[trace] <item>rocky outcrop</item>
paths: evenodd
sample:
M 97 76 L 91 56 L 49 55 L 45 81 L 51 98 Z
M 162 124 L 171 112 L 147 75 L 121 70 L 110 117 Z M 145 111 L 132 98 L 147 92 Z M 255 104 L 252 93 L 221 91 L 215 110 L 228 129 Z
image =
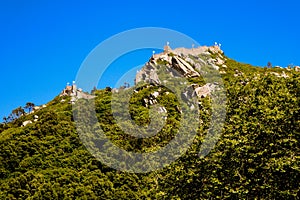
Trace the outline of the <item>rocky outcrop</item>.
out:
M 284 78 L 288 78 L 289 77 L 284 71 L 280 74 L 276 72 L 270 72 L 270 74 L 275 75 L 275 76 L 280 78 L 280 77 Z
M 208 96 L 216 89 L 217 85 L 217 84 L 212 83 L 208 83 L 204 85 L 205 86 L 195 88 L 196 93 L 198 97 L 204 98 Z
M 34 122 L 37 122 L 39 118 L 39 116 L 38 115 L 34 115 Z
M 195 78 L 207 73 L 206 69 L 211 68 L 211 70 L 219 70 L 220 66 L 222 69 L 221 73 L 225 74 L 224 68 L 228 68 L 225 64 L 225 59 L 223 56 L 223 52 L 219 46 L 213 46 L 211 47 L 203 46 L 196 48 L 189 49 L 183 48 L 178 48 L 173 50 L 169 48 L 162 53 L 158 54 L 154 54 L 141 70 L 137 72 L 135 80 L 135 84 L 142 82 L 151 83 L 149 84 L 160 85 L 163 81 L 164 83 L 168 80 L 160 80 L 161 73 L 168 73 L 168 77 L 176 77 Z M 209 95 L 215 88 L 214 84 L 208 83 L 201 87 L 197 85 L 193 87 L 197 89 L 196 94 L 200 97 L 205 97 Z M 147 99 L 145 104 L 148 104 L 151 99 Z M 165 68 L 165 71 L 161 72 L 161 68 Z
M 142 81 L 146 81 L 147 82 L 156 84 L 160 84 L 160 81 L 156 72 L 155 73 L 155 68 L 156 68 L 154 63 L 152 62 L 148 62 L 144 67 L 144 68 L 137 72 L 135 80 L 136 83 L 138 83 Z
M 178 56 L 173 56 L 172 59 L 172 63 L 171 63 L 173 68 L 182 73 L 184 77 L 199 77 L 200 75 L 192 66 L 183 59 Z
M 27 125 L 32 123 L 32 121 L 30 120 L 26 120 L 28 121 L 25 121 L 22 123 L 22 127 L 28 126 Z
M 238 71 L 240 70 L 235 69 L 235 72 L 234 77 L 243 76 L 243 72 Z
M 78 86 L 74 83 L 76 82 L 74 80 L 72 86 L 68 85 L 70 84 L 68 82 L 67 85 L 62 91 L 60 95 L 61 96 L 70 96 L 71 98 L 70 103 L 74 104 L 77 100 L 82 98 L 85 99 L 91 99 L 95 97 L 95 96 L 89 94 L 82 91 L 82 89 L 76 87 Z M 63 100 L 62 98 L 61 102 L 65 102 L 64 98 Z

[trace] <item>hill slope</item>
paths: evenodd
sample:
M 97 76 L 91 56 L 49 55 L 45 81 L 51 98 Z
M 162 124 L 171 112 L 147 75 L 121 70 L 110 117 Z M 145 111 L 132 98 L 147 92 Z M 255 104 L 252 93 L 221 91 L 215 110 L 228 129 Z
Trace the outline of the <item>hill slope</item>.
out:
M 204 90 L 198 90 L 197 97 L 200 103 L 199 110 L 200 125 L 193 143 L 186 153 L 170 165 L 160 170 L 143 174 L 128 173 L 112 169 L 98 161 L 89 153 L 78 136 L 72 112 L 71 97 L 58 96 L 46 105 L 48 106 L 5 125 L 1 124 L 0 143 L 0 199 L 73 199 L 77 198 L 90 199 L 243 199 L 298 199 L 300 172 L 299 140 L 300 134 L 300 74 L 294 70 L 276 68 L 271 69 L 255 67 L 235 61 L 226 57 L 218 47 L 206 47 L 198 50 L 179 49 L 153 56 L 137 76 L 136 82 L 151 80 L 149 84 L 140 88 L 130 100 L 130 114 L 137 124 L 144 125 L 150 123 L 149 110 L 154 100 L 165 107 L 167 111 L 167 123 L 158 134 L 147 139 L 135 138 L 124 133 L 117 124 L 111 111 L 111 101 L 114 90 L 107 89 L 94 91 L 97 117 L 102 128 L 110 139 L 117 145 L 129 151 L 150 152 L 167 144 L 175 135 L 180 126 L 180 108 L 175 96 L 165 88 L 159 86 L 167 73 L 175 73 L 174 69 L 182 75 L 197 89 L 205 86 L 205 73 L 212 69 L 220 71 L 225 87 L 227 99 L 225 126 L 215 148 L 204 158 L 198 157 L 198 152 L 209 127 L 211 110 L 210 90 L 206 94 Z M 38 121 L 21 128 L 22 122 L 34 119 L 34 114 L 39 117 Z M 160 73 L 161 65 L 167 66 L 167 71 Z M 161 94 L 157 97 L 150 96 L 157 90 Z M 84 104 L 90 100 L 82 99 L 77 101 Z M 209 89 L 214 89 L 209 85 Z

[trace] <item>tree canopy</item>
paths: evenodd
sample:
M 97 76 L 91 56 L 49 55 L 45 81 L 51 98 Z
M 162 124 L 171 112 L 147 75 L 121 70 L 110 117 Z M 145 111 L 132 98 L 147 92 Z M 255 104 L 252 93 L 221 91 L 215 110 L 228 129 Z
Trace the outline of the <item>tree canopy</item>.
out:
M 225 83 L 227 96 L 227 113 L 222 134 L 215 147 L 205 158 L 199 158 L 198 153 L 209 126 L 210 120 L 210 97 L 200 99 L 199 110 L 201 123 L 193 143 L 185 154 L 170 165 L 160 170 L 143 174 L 138 174 L 119 171 L 105 165 L 92 156 L 83 144 L 78 135 L 76 127 L 72 111 L 72 106 L 69 102 L 70 97 L 57 97 L 47 104 L 46 108 L 40 109 L 33 114 L 23 115 L 24 111 L 21 106 L 12 112 L 13 116 L 16 120 L 0 125 L 0 199 L 184 199 L 298 199 L 299 192 L 300 168 L 299 144 L 300 130 L 300 78 L 299 73 L 283 69 L 268 68 L 258 68 L 228 59 L 226 63 L 226 74 L 222 75 Z M 180 124 L 181 115 L 178 109 L 178 102 L 174 95 L 163 95 L 157 99 L 160 104 L 165 106 L 167 111 L 167 122 L 160 133 L 150 138 L 138 139 L 124 133 L 116 123 L 111 109 L 112 89 L 93 90 L 98 123 L 108 136 L 115 144 L 129 151 L 151 152 L 167 144 L 174 136 Z M 130 114 L 135 122 L 141 125 L 149 123 L 149 109 L 144 104 L 144 99 L 159 88 L 155 86 L 141 88 L 139 92 L 133 95 L 130 101 Z M 33 120 L 34 115 L 38 115 L 40 120 L 21 128 L 19 123 L 26 120 Z M 285 78 L 274 76 L 271 72 L 280 73 L 284 70 L 289 76 Z M 238 76 L 233 76 L 236 70 L 243 72 Z M 26 109 L 32 108 L 31 104 L 26 105 Z M 82 103 L 89 101 L 83 99 L 78 101 Z M 82 112 L 75 109 L 74 112 Z

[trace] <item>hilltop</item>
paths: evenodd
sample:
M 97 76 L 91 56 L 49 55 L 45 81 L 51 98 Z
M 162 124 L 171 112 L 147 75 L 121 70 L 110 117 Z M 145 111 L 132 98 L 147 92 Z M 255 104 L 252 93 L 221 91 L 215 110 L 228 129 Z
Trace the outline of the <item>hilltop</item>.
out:
M 300 172 L 299 140 L 300 134 L 300 77 L 299 68 L 277 68 L 258 67 L 238 62 L 227 57 L 218 45 L 210 47 L 201 47 L 189 49 L 181 48 L 172 50 L 168 45 L 162 53 L 153 55 L 141 70 L 137 73 L 135 82 L 138 87 L 134 89 L 124 88 L 114 89 L 110 88 L 95 90 L 90 94 L 83 93 L 80 89 L 67 86 L 60 95 L 33 113 L 25 115 L 7 124 L 1 124 L 0 131 L 0 199 L 73 199 L 77 198 L 90 199 L 236 199 L 298 199 Z M 173 78 L 177 80 L 186 80 L 178 85 L 190 84 L 195 92 L 191 94 L 183 94 L 188 99 L 193 97 L 198 99 L 199 123 L 197 133 L 188 151 L 173 163 L 157 171 L 139 174 L 124 172 L 110 168 L 94 158 L 83 144 L 78 135 L 79 128 L 85 130 L 85 123 L 91 123 L 89 113 L 75 106 L 84 105 L 91 101 L 95 103 L 96 116 L 99 122 L 92 122 L 103 129 L 107 137 L 116 145 L 128 151 L 151 152 L 163 147 L 175 137 L 181 125 L 182 109 L 174 93 L 160 84 L 173 84 Z M 111 109 L 111 102 L 113 94 L 128 94 L 125 92 L 133 92 L 130 102 L 130 115 L 137 124 L 144 126 L 151 123 L 149 109 L 156 104 L 160 104 L 159 111 L 153 115 L 158 119 L 165 119 L 166 123 L 157 135 L 147 138 L 136 138 L 125 133 L 120 128 Z M 207 134 L 211 120 L 212 95 L 221 87 L 220 76 L 226 92 L 226 116 L 221 136 L 216 145 L 206 157 L 199 157 L 198 153 Z M 86 121 L 81 124 L 75 123 L 76 115 L 81 112 L 87 113 Z M 124 126 L 131 128 L 131 124 L 124 120 Z M 29 120 L 33 122 L 22 126 L 24 122 Z M 122 114 L 122 103 L 119 109 Z

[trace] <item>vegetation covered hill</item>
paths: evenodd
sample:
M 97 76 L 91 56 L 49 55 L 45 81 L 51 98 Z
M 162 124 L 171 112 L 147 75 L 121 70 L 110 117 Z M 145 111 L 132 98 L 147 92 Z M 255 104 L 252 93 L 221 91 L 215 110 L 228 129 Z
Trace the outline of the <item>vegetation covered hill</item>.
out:
M 300 73 L 293 69 L 267 68 L 254 67 L 250 65 L 237 62 L 228 58 L 222 54 L 211 52 L 209 58 L 217 59 L 221 55 L 224 62 L 216 64 L 221 72 L 226 90 L 227 101 L 225 125 L 222 134 L 213 150 L 205 158 L 200 158 L 198 154 L 201 144 L 209 126 L 210 118 L 210 97 L 199 98 L 200 103 L 199 110 L 201 123 L 193 143 L 186 153 L 169 166 L 157 171 L 139 174 L 120 171 L 111 168 L 103 164 L 92 156 L 80 140 L 76 129 L 69 97 L 65 96 L 56 96 L 46 107 L 16 119 L 9 123 L 0 125 L 0 199 L 186 199 L 299 199 L 300 187 L 299 183 L 300 177 L 300 148 L 299 144 L 300 130 Z M 149 123 L 149 107 L 145 105 L 144 99 L 157 90 L 163 91 L 156 100 L 167 109 L 167 123 L 158 134 L 147 139 L 135 138 L 124 133 L 118 126 L 111 111 L 111 100 L 113 91 L 109 88 L 94 91 L 97 117 L 100 125 L 110 139 L 117 145 L 129 151 L 149 152 L 167 144 L 175 135 L 180 125 L 181 116 L 176 98 L 170 91 L 154 84 L 141 88 L 130 100 L 130 113 L 135 122 L 142 125 Z M 201 85 L 205 84 L 201 77 L 190 77 L 189 82 Z M 29 120 L 34 120 L 34 115 L 39 116 L 37 121 L 22 127 L 22 122 Z M 88 101 L 81 98 L 78 102 L 84 103 Z

